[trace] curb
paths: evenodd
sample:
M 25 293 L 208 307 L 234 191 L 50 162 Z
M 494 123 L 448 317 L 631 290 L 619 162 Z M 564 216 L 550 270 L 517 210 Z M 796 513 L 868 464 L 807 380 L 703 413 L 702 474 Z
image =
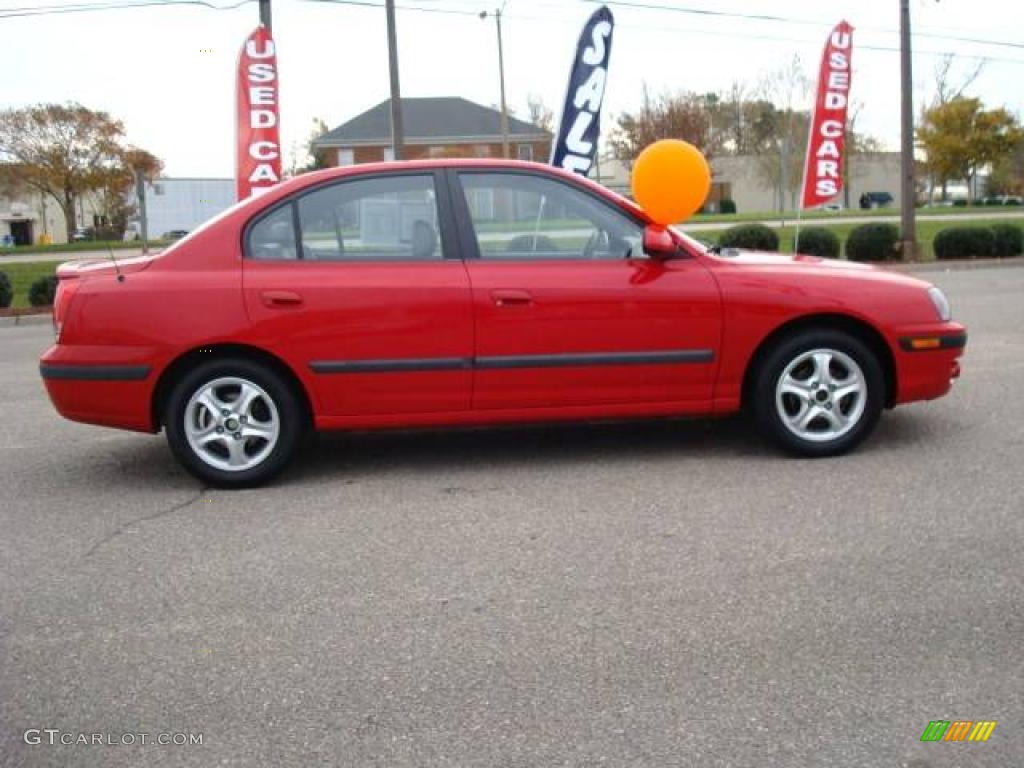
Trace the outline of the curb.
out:
M 996 259 L 957 260 L 903 263 L 878 264 L 884 268 L 904 272 L 926 272 L 939 271 L 943 272 L 995 268 L 1024 267 L 1024 257 L 1007 257 L 1007 258 Z
M 11 328 L 21 326 L 44 325 L 52 325 L 52 313 L 34 313 L 0 317 L 0 328 Z

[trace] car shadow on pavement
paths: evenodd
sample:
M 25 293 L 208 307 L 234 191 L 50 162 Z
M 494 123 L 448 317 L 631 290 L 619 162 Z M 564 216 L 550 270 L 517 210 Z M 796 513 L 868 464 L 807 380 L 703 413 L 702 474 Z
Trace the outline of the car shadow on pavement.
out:
M 546 469 L 601 462 L 722 459 L 796 461 L 760 437 L 749 419 L 739 415 L 713 419 L 670 419 L 437 429 L 318 433 L 312 436 L 292 465 L 274 484 L 286 484 L 335 479 L 368 473 L 496 466 Z M 182 486 L 194 482 L 174 460 L 162 438 L 120 440 L 107 454 L 117 464 L 120 487 Z M 886 412 L 873 435 L 855 453 L 892 452 L 938 440 L 951 426 L 947 420 L 905 411 Z
M 759 456 L 770 454 L 772 449 L 753 435 L 749 421 L 738 417 L 712 419 L 577 423 L 404 431 L 325 433 L 315 436 L 288 473 L 286 480 L 311 479 L 340 472 L 360 473 L 371 471 L 466 467 L 493 465 L 547 468 L 599 461 L 635 461 L 669 457 L 688 458 Z

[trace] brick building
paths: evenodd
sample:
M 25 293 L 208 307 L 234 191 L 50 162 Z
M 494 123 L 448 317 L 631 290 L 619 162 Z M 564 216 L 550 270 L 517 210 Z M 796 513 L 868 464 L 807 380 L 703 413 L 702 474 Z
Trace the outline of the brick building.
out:
M 401 98 L 404 132 L 405 160 L 435 157 L 502 157 L 501 115 L 499 111 L 456 97 Z M 348 165 L 392 159 L 390 100 L 386 100 L 321 136 L 313 142 L 313 150 L 330 166 Z M 509 116 L 509 153 L 512 158 L 548 162 L 552 135 L 540 127 Z

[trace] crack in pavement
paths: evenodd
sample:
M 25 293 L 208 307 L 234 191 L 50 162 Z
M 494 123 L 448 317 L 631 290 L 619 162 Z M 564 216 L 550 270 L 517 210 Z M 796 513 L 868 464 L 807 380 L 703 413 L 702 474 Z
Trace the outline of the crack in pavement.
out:
M 99 548 L 120 536 L 128 529 L 139 524 L 172 514 L 188 507 L 200 499 L 210 488 L 203 486 L 186 500 L 173 505 L 168 508 L 159 510 L 155 513 L 130 520 L 120 525 L 116 529 L 93 545 L 82 557 L 82 561 L 88 560 Z

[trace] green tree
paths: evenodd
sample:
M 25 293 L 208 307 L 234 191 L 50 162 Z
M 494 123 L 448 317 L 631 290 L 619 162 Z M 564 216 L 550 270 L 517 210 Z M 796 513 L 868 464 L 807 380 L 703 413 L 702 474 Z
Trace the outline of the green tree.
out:
M 969 195 L 973 197 L 974 181 L 979 170 L 988 165 L 997 166 L 1011 156 L 1024 141 L 1024 133 L 1015 117 L 1003 108 L 985 110 L 981 101 L 975 98 L 958 97 L 928 109 L 917 133 L 918 140 L 926 155 L 929 169 L 942 184 L 944 198 L 946 184 L 952 179 L 964 179 L 968 181 Z
M 124 145 L 124 125 L 105 112 L 91 110 L 77 103 L 63 104 L 44 104 L 18 109 L 8 109 L 0 112 L 0 174 L 8 182 L 33 188 L 53 198 L 62 210 L 69 236 L 75 227 L 75 203 L 86 192 L 102 190 L 116 178 L 123 178 L 128 167 L 130 148 Z
M 1024 192 L 1024 143 L 1007 156 L 994 164 L 988 179 L 987 194 L 991 195 L 1012 194 L 1019 195 Z
M 322 118 L 313 117 L 312 129 L 305 143 L 293 142 L 290 153 L 291 161 L 287 175 L 294 176 L 329 167 L 327 159 L 327 153 L 334 150 L 315 149 L 314 142 L 329 131 L 327 124 Z

